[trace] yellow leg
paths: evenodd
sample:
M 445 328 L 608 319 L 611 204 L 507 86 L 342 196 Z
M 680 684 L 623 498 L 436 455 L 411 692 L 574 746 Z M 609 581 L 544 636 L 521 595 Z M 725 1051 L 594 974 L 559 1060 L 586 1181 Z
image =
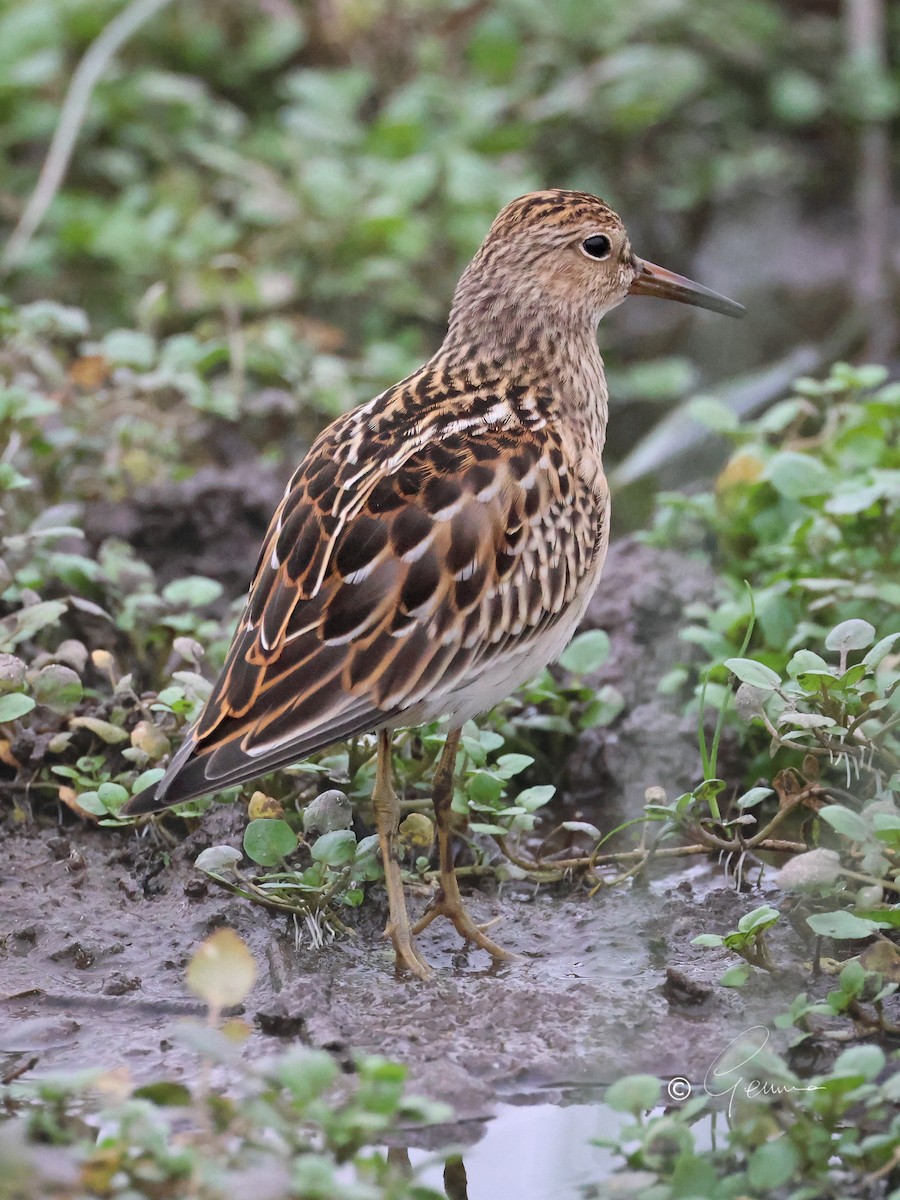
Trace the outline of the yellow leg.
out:
M 438 835 L 440 862 L 440 886 L 427 911 L 412 929 L 416 935 L 439 915 L 446 916 L 464 939 L 487 951 L 496 959 L 511 959 L 517 956 L 505 950 L 486 935 L 483 930 L 472 921 L 460 894 L 452 856 L 451 806 L 453 795 L 453 782 L 456 754 L 460 737 L 460 728 L 449 731 L 434 778 L 433 787 L 433 799 Z
M 418 951 L 411 933 L 403 889 L 401 872 L 396 849 L 396 839 L 400 816 L 400 805 L 391 781 L 391 740 L 388 731 L 381 731 L 379 735 L 376 780 L 372 798 L 377 831 L 381 848 L 389 907 L 389 919 L 384 934 L 392 939 L 398 966 L 403 966 L 425 981 L 431 977 L 431 967 Z

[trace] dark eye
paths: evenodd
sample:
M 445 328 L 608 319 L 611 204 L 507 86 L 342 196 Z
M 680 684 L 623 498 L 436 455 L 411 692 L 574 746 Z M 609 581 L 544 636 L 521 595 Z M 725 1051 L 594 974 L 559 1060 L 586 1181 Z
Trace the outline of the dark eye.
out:
M 610 253 L 611 247 L 609 238 L 604 235 L 593 235 L 585 240 L 582 244 L 583 251 L 589 256 L 596 259 L 601 260 L 608 258 Z

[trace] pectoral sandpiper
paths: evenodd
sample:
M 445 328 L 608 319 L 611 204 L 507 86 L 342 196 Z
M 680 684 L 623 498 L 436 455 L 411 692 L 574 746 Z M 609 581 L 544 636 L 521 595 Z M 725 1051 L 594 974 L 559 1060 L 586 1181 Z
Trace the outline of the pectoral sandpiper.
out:
M 373 804 L 389 901 L 388 926 L 398 963 L 424 979 L 432 972 L 416 945 L 415 935 L 437 915 L 448 916 L 462 936 L 499 959 L 507 953 L 474 924 L 463 903 L 454 872 L 450 820 L 454 765 L 462 723 L 491 707 L 557 657 L 572 636 L 598 581 L 609 539 L 609 495 L 601 461 L 607 427 L 608 395 L 595 333 L 599 319 L 631 294 L 666 297 L 735 317 L 742 306 L 634 255 L 620 217 L 589 193 L 549 190 L 520 197 L 502 210 L 456 288 L 446 338 L 436 354 L 415 373 L 325 428 L 290 481 L 266 535 L 242 620 L 207 704 L 161 780 L 127 804 L 126 814 L 145 814 L 255 778 L 340 740 L 372 730 L 378 733 L 378 762 Z M 432 721 L 447 716 L 450 729 L 433 786 L 440 859 L 440 888 L 417 926 L 409 926 L 396 847 L 400 807 L 391 783 L 390 730 Z

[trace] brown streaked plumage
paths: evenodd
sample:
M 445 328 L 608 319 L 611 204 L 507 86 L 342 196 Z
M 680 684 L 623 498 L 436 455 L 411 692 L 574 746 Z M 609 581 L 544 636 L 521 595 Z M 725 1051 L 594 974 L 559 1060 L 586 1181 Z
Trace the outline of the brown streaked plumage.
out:
M 246 608 L 221 674 L 201 715 L 161 781 L 125 806 L 128 814 L 156 812 L 180 801 L 254 778 L 349 736 L 379 729 L 379 770 L 373 802 L 384 859 L 390 906 L 389 930 L 400 962 L 423 978 L 430 973 L 410 931 L 394 844 L 400 808 L 390 784 L 390 729 L 448 716 L 452 731 L 434 782 L 441 862 L 441 890 L 417 929 L 442 912 L 464 936 L 499 957 L 505 954 L 468 917 L 456 885 L 450 845 L 449 810 L 458 731 L 465 720 L 489 708 L 557 656 L 571 637 L 598 580 L 609 538 L 609 498 L 601 460 L 607 425 L 607 390 L 595 336 L 596 322 L 630 292 L 664 296 L 738 316 L 741 306 L 634 256 L 618 215 L 586 192 L 547 191 L 521 197 L 502 210 L 456 289 L 446 340 L 433 358 L 411 376 L 323 430 L 289 484 L 264 541 Z

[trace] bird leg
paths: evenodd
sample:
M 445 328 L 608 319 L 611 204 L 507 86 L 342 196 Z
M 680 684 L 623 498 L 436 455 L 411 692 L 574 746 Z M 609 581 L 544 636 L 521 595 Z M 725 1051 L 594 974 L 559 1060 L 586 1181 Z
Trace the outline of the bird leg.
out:
M 413 933 L 418 934 L 439 915 L 447 917 L 465 940 L 475 944 L 489 953 L 496 959 L 508 959 L 516 957 L 485 935 L 484 928 L 476 925 L 468 913 L 460 893 L 453 862 L 452 845 L 451 811 L 455 762 L 461 731 L 458 727 L 449 732 L 434 776 L 433 787 L 433 802 L 437 827 L 440 862 L 440 886 L 423 917 L 413 926 Z
M 380 730 L 378 736 L 376 779 L 372 800 L 377 831 L 382 855 L 386 889 L 388 894 L 389 914 L 385 935 L 391 938 L 395 950 L 397 965 L 404 966 L 421 979 L 426 980 L 432 976 L 431 967 L 419 952 L 413 939 L 406 907 L 396 841 L 400 818 L 400 804 L 391 782 L 391 739 L 388 730 Z

